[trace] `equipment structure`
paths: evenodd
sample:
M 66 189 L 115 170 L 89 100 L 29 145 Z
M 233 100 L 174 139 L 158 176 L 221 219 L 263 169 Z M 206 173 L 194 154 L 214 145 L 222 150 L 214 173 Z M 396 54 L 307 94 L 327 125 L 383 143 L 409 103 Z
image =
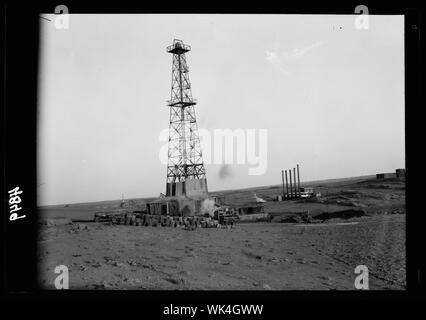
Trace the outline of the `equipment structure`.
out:
M 170 109 L 167 174 L 166 189 L 166 196 L 197 196 L 206 197 L 208 192 L 207 187 L 206 173 L 203 161 L 202 153 L 195 112 L 196 100 L 192 98 L 191 86 L 189 78 L 189 69 L 186 60 L 186 53 L 190 51 L 191 47 L 185 44 L 180 40 L 175 39 L 172 45 L 167 47 L 167 52 L 173 54 L 172 71 L 171 99 L 166 102 Z

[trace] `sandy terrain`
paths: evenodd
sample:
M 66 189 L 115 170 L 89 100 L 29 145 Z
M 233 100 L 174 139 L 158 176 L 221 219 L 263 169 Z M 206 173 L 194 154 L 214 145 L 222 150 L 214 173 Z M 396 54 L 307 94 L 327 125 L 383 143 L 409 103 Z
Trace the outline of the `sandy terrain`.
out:
M 48 207 L 40 211 L 42 219 L 66 217 L 74 220 L 73 224 L 49 226 L 41 223 L 39 238 L 40 285 L 45 288 L 54 288 L 55 266 L 65 264 L 70 270 L 70 289 L 181 289 L 222 290 L 226 289 L 261 290 L 354 290 L 354 270 L 357 265 L 366 265 L 369 269 L 369 279 L 370 289 L 405 289 L 405 182 L 393 180 L 383 181 L 361 179 L 341 182 L 324 183 L 316 187 L 323 195 L 318 201 L 304 200 L 265 203 L 265 211 L 280 217 L 296 215 L 307 210 L 313 217 L 334 211 L 337 217 L 325 219 L 320 223 L 283 223 L 275 222 L 241 223 L 234 229 L 197 229 L 193 231 L 167 227 L 140 227 L 83 222 L 93 217 L 93 212 L 102 207 L 112 207 L 117 205 L 116 201 L 99 203 Z M 227 203 L 244 204 L 250 203 L 253 189 L 223 192 Z M 271 198 L 280 192 L 279 187 L 266 187 L 254 190 L 258 196 Z M 349 208 L 364 211 L 364 217 L 340 218 L 338 213 Z

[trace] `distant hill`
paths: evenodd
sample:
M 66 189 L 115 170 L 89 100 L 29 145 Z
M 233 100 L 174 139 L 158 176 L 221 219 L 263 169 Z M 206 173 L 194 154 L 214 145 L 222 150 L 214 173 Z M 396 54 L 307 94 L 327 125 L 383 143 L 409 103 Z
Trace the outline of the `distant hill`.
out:
M 60 207 L 70 207 L 74 208 L 83 207 L 98 207 L 118 205 L 122 202 L 121 198 L 116 200 L 104 200 L 91 202 L 77 203 L 59 204 L 55 205 L 39 206 L 39 209 L 50 209 Z M 301 181 L 301 186 L 313 186 L 313 187 L 325 184 L 334 184 L 350 182 L 354 182 L 358 180 L 363 180 L 375 178 L 375 175 L 367 175 L 363 176 L 351 177 L 310 181 Z M 226 189 L 208 192 L 213 195 L 220 194 L 232 193 L 236 192 L 259 191 L 263 191 L 267 189 L 271 191 L 275 189 L 279 194 L 279 189 L 282 189 L 282 184 L 275 184 L 277 185 L 259 186 L 246 188 L 232 189 Z M 135 198 L 125 199 L 125 201 L 148 202 L 153 200 L 158 197 L 147 197 L 145 198 Z

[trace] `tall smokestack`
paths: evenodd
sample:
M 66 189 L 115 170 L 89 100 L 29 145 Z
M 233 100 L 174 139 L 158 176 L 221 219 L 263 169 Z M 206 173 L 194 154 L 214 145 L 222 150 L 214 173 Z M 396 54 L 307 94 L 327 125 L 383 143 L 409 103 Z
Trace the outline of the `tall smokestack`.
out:
M 294 192 L 294 197 L 297 197 L 297 186 L 296 175 L 296 171 L 294 167 L 293 169 L 294 184 L 293 188 Z
M 297 169 L 298 185 L 298 193 L 299 197 L 301 196 L 300 189 L 300 175 L 299 168 L 299 164 L 297 164 Z
M 294 197 L 293 196 L 292 177 L 292 172 L 290 168 L 289 172 L 290 186 L 290 198 Z
M 285 170 L 285 174 L 286 188 L 286 197 L 288 198 L 289 193 L 288 186 L 288 181 L 287 170 Z
M 284 200 L 285 194 L 285 190 L 284 186 L 285 188 L 284 183 L 284 170 L 282 170 L 282 185 L 283 191 L 282 189 L 283 198 Z

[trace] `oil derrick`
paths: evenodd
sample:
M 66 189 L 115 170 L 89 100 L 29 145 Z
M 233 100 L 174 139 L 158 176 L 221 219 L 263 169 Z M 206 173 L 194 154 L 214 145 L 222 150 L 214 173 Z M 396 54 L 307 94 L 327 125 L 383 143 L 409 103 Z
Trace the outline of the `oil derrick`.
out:
M 176 196 L 207 197 L 207 183 L 196 119 L 195 110 L 196 101 L 192 98 L 191 87 L 189 79 L 189 71 L 186 59 L 185 53 L 191 50 L 190 46 L 186 45 L 180 40 L 175 39 L 172 45 L 167 47 L 167 52 L 173 54 L 171 98 L 168 102 L 170 109 L 167 175 L 166 192 L 166 196 Z

